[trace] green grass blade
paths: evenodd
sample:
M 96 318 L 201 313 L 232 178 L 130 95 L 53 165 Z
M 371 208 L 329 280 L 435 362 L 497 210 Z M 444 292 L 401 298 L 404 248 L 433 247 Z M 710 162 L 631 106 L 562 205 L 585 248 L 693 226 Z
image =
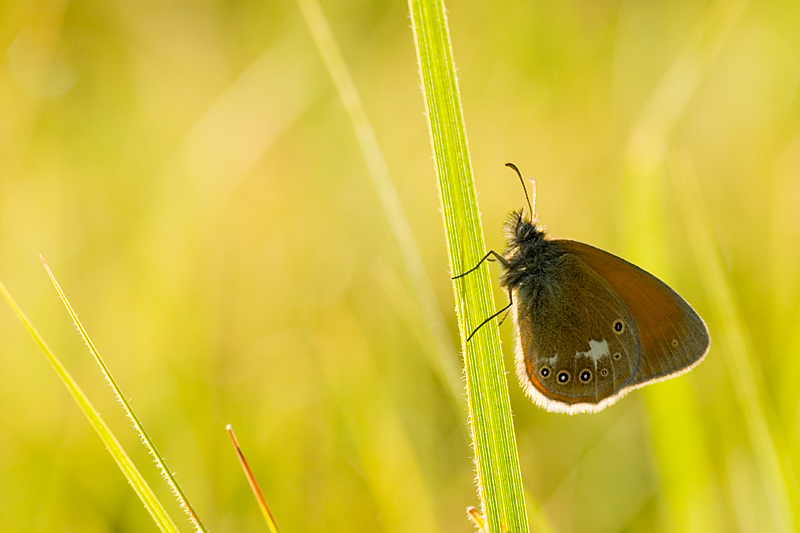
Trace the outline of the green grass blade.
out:
M 732 2 L 716 2 L 709 5 L 704 15 L 664 73 L 641 110 L 630 132 L 625 155 L 625 191 L 627 258 L 645 267 L 666 266 L 665 225 L 665 200 L 661 189 L 664 179 L 665 160 L 676 129 L 715 61 L 728 42 L 749 4 L 749 0 L 736 0 Z M 712 468 L 713 444 L 703 430 L 703 421 L 698 415 L 698 406 L 691 394 L 689 384 L 681 379 L 669 384 L 672 394 L 668 396 L 665 388 L 646 391 L 653 437 L 663 484 L 660 496 L 671 511 L 663 515 L 664 528 L 680 531 L 702 530 L 710 531 L 723 520 L 718 506 L 713 504 L 719 482 Z M 695 498 L 686 498 L 687 489 L 693 491 Z M 717 341 L 712 335 L 712 353 Z
M 324 62 L 335 85 L 352 125 L 357 140 L 401 258 L 408 279 L 410 283 L 418 312 L 432 347 L 432 365 L 447 388 L 454 404 L 460 405 L 463 391 L 459 370 L 456 363 L 456 350 L 449 338 L 444 320 L 433 297 L 434 292 L 424 269 L 421 258 L 389 173 L 388 167 L 358 92 L 327 22 L 316 0 L 297 0 Z
M 153 492 L 131 461 L 100 415 L 93 406 L 77 384 L 46 344 L 37 331 L 7 291 L 4 285 L 0 281 L 0 290 L 16 315 L 41 349 L 56 372 L 105 445 L 108 450 L 161 531 L 178 533 L 178 530 Z
M 792 501 L 796 506 L 800 498 L 796 488 L 796 481 L 781 438 L 773 435 L 772 427 L 778 429 L 773 410 L 767 399 L 766 386 L 763 381 L 742 314 L 736 301 L 733 286 L 725 272 L 724 263 L 710 222 L 705 214 L 709 211 L 702 201 L 702 193 L 690 165 L 685 161 L 670 174 L 673 178 L 684 220 L 690 229 L 688 240 L 698 263 L 704 266 L 698 270 L 712 303 L 713 319 L 720 331 L 718 352 L 725 358 L 746 423 L 749 437 L 762 480 L 773 521 L 771 531 L 791 532 L 796 530 L 795 516 L 797 509 L 792 509 Z
M 197 531 L 204 532 L 206 531 L 193 509 L 184 495 L 154 444 L 131 408 L 100 356 L 97 350 L 70 304 L 66 296 L 43 258 L 42 259 L 45 269 L 80 334 L 99 366 L 104 377 L 111 387 L 117 399 L 124 409 L 126 414 L 133 424 L 148 451 L 154 459 L 159 470 Z
M 626 220 L 636 222 L 638 228 L 659 227 L 661 210 L 659 189 L 666 152 L 675 128 L 714 60 L 727 41 L 749 4 L 749 0 L 736 0 L 732 2 L 717 2 L 709 7 L 705 16 L 667 70 L 641 110 L 636 122 L 631 129 L 625 156 Z M 628 256 L 641 264 L 657 264 L 658 249 L 651 232 L 633 230 L 628 233 Z
M 479 261 L 485 250 L 461 106 L 443 2 L 430 0 L 410 0 L 409 5 L 436 168 L 451 269 L 456 274 L 466 271 Z M 528 531 L 528 526 L 506 379 L 499 342 L 499 330 L 494 320 L 480 329 L 469 343 L 463 342 L 470 421 L 483 519 L 488 532 L 512 531 L 517 532 Z M 461 338 L 465 340 L 475 327 L 494 312 L 488 268 L 484 267 L 474 273 L 453 282 Z

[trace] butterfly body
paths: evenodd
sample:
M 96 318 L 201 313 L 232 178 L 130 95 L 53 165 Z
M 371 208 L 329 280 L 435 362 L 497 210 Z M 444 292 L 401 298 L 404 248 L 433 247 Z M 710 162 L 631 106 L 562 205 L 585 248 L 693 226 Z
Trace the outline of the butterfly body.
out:
M 686 372 L 701 361 L 708 349 L 709 337 L 705 323 L 687 302 L 665 284 L 647 272 L 616 256 L 580 242 L 560 239 L 548 239 L 532 218 L 525 218 L 522 212 L 513 212 L 506 226 L 508 246 L 501 261 L 504 268 L 500 282 L 509 295 L 516 336 L 516 369 L 522 386 L 535 403 L 548 410 L 569 413 L 596 412 L 613 403 L 633 389 Z

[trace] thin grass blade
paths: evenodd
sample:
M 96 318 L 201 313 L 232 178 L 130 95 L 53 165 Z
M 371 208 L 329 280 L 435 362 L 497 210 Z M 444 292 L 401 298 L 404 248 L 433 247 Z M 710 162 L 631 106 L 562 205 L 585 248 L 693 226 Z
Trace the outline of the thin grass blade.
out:
M 778 432 L 773 409 L 769 403 L 765 385 L 749 338 L 748 331 L 735 297 L 733 286 L 725 272 L 721 253 L 710 222 L 705 215 L 708 211 L 702 200 L 702 192 L 689 162 L 685 158 L 670 174 L 674 180 L 683 217 L 691 231 L 686 232 L 697 263 L 704 266 L 698 271 L 712 303 L 713 318 L 720 330 L 720 347 L 717 351 L 725 358 L 744 417 L 773 521 L 770 531 L 791 532 L 796 531 L 795 514 L 797 510 L 792 508 L 792 501 L 796 505 L 800 498 L 796 488 L 796 479 L 790 465 L 785 445 Z
M 100 356 L 97 350 L 61 288 L 44 259 L 40 257 L 43 264 L 60 297 L 80 334 L 100 368 L 104 377 L 111 387 L 117 399 L 122 406 L 126 414 L 131 421 L 148 451 L 154 459 L 159 470 L 197 531 L 205 533 L 205 529 L 174 478 L 149 436 L 131 408 Z
M 254 474 L 250 468 L 248 463 L 240 446 L 231 425 L 229 423 L 226 428 L 235 451 L 248 481 L 260 507 L 271 533 L 278 533 L 278 526 L 275 518 L 259 486 Z
M 19 319 L 39 346 L 58 375 L 105 445 L 108 450 L 161 531 L 168 533 L 179 533 L 177 528 L 149 486 L 138 471 L 100 415 L 62 364 L 49 348 L 32 324 L 13 299 L 1 282 L 0 290 Z
M 463 386 L 456 362 L 456 350 L 449 338 L 444 320 L 433 297 L 434 292 L 429 279 L 424 270 L 422 260 L 390 175 L 384 156 L 368 118 L 359 94 L 319 4 L 314 0 L 297 0 L 322 58 L 337 89 L 350 121 L 402 261 L 406 274 L 411 286 L 418 313 L 433 348 L 431 352 L 432 364 L 444 385 L 448 388 L 453 405 L 462 405 Z

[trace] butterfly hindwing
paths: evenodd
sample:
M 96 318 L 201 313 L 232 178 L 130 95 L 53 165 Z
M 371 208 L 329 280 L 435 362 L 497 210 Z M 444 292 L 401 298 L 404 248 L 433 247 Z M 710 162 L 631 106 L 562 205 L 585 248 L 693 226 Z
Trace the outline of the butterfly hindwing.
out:
M 636 372 L 639 364 L 639 349 L 635 322 L 627 307 L 603 279 L 574 255 L 567 253 L 558 258 L 558 267 L 549 272 L 515 288 L 511 296 L 514 303 L 512 313 L 516 324 L 517 340 L 517 373 L 524 388 L 536 403 L 551 411 L 575 412 L 600 410 L 617 398 L 620 391 Z

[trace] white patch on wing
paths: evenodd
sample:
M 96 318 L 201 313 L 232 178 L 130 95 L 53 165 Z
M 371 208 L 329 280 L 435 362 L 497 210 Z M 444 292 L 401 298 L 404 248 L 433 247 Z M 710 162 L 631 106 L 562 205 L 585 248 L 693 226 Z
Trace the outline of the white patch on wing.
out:
M 589 340 L 590 349 L 586 352 L 577 352 L 574 358 L 587 357 L 592 360 L 596 364 L 598 360 L 609 355 L 609 350 L 607 341 L 603 340 L 599 341 Z
M 556 363 L 558 359 L 558 354 L 556 353 L 553 357 L 547 358 L 543 358 L 541 359 L 545 364 L 546 365 L 552 368 Z

